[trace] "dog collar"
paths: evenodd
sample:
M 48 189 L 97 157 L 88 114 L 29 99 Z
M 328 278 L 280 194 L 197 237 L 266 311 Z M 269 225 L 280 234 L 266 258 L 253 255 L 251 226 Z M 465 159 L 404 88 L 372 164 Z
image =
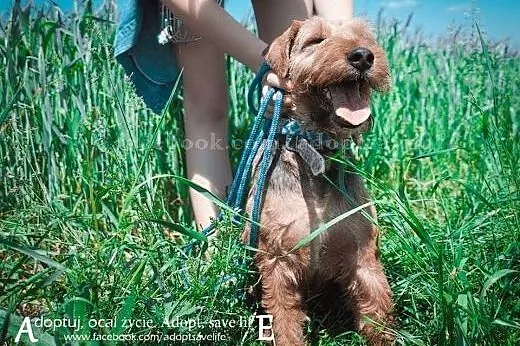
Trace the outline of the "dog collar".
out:
M 284 145 L 287 149 L 296 153 L 306 162 L 314 176 L 315 176 L 325 173 L 327 163 L 321 152 L 326 152 L 333 153 L 340 149 L 339 143 L 331 138 L 326 133 L 314 131 L 303 130 L 297 121 L 290 119 L 286 119 L 281 121 L 278 138 L 285 139 Z
M 281 119 L 279 129 L 279 133 L 286 136 L 290 137 L 294 137 L 294 136 L 306 139 L 306 141 L 318 151 L 334 152 L 338 151 L 341 147 L 340 142 L 337 141 L 330 137 L 327 133 L 302 129 L 301 125 L 297 121 L 293 119 Z

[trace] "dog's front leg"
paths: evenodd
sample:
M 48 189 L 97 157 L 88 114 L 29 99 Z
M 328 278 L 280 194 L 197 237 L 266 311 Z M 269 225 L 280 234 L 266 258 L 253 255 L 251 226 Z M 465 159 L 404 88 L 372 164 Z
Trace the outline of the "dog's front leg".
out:
M 375 239 L 371 239 L 368 246 L 359 249 L 355 277 L 347 289 L 348 295 L 354 299 L 356 305 L 353 317 L 357 320 L 358 328 L 367 339 L 370 345 L 389 345 L 393 344 L 393 335 L 386 329 L 392 325 L 392 319 L 391 312 L 393 304 L 391 297 L 391 291 L 377 254 L 377 248 L 375 243 Z
M 262 285 L 262 305 L 265 309 L 267 313 L 273 315 L 273 329 L 275 345 L 280 346 L 291 346 L 304 345 L 303 324 L 306 318 L 303 305 L 303 280 L 305 263 L 302 252 L 283 256 L 276 256 L 269 254 L 259 254 L 256 259 L 261 277 Z

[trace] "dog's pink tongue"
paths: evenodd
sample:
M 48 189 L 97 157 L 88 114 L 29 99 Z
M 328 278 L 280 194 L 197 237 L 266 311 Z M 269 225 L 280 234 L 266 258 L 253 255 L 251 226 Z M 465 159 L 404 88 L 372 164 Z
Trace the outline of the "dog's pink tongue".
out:
M 352 125 L 356 126 L 361 124 L 369 118 L 371 113 L 367 102 L 362 99 L 357 85 L 353 85 L 348 87 L 343 87 L 337 86 L 329 88 L 332 102 L 335 110 L 335 114 L 343 119 Z

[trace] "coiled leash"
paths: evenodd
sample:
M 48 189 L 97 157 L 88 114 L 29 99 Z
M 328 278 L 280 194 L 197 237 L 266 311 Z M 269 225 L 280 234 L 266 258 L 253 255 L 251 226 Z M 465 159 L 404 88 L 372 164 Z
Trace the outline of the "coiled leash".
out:
M 283 90 L 277 88 L 269 87 L 266 94 L 262 97 L 262 82 L 263 78 L 270 68 L 266 62 L 264 62 L 252 82 L 249 89 L 247 98 L 249 111 L 255 116 L 250 134 L 248 138 L 232 183 L 226 203 L 230 206 L 238 213 L 244 209 L 244 196 L 248 186 L 254 160 L 262 143 L 264 143 L 264 148 L 261 156 L 254 194 L 251 215 L 251 223 L 249 239 L 249 247 L 256 248 L 258 241 L 259 222 L 265 184 L 271 160 L 273 147 L 278 130 L 283 102 Z M 209 236 L 215 232 L 215 222 L 213 222 L 202 231 L 204 235 Z M 272 117 L 266 117 L 266 111 L 271 102 L 274 104 Z M 239 219 L 238 215 L 233 215 L 233 221 L 236 225 Z M 255 97 L 259 103 L 258 111 L 255 107 Z M 220 214 L 218 220 L 222 220 L 222 214 Z

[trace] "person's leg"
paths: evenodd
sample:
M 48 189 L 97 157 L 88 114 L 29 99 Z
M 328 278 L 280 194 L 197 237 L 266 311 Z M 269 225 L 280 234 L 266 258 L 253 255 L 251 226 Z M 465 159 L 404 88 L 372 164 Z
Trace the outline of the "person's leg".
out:
M 314 6 L 314 14 L 329 20 L 346 19 L 353 19 L 353 0 L 313 0 Z
M 184 91 L 184 116 L 186 143 L 187 178 L 211 191 L 220 197 L 225 197 L 226 189 L 231 181 L 231 171 L 227 147 L 227 90 L 224 54 L 208 42 L 202 39 L 198 41 L 185 44 L 177 44 L 177 56 L 179 65 L 184 67 L 183 77 Z M 217 208 L 214 204 L 199 193 L 191 189 L 190 195 L 196 223 L 200 227 L 204 227 L 209 224 L 211 218 L 215 218 L 217 214 Z
M 291 24 L 293 20 L 303 20 L 307 18 L 312 14 L 313 6 L 312 0 L 286 0 L 282 1 L 276 0 L 252 0 L 260 38 L 265 42 L 269 44 L 278 36 L 286 30 Z
M 287 0 L 283 1 L 273 0 L 252 0 L 260 38 L 265 42 L 269 44 L 278 36 L 286 30 L 291 24 L 292 20 L 303 20 L 313 15 L 317 15 L 327 19 L 349 19 L 353 18 L 353 6 L 354 0 Z

